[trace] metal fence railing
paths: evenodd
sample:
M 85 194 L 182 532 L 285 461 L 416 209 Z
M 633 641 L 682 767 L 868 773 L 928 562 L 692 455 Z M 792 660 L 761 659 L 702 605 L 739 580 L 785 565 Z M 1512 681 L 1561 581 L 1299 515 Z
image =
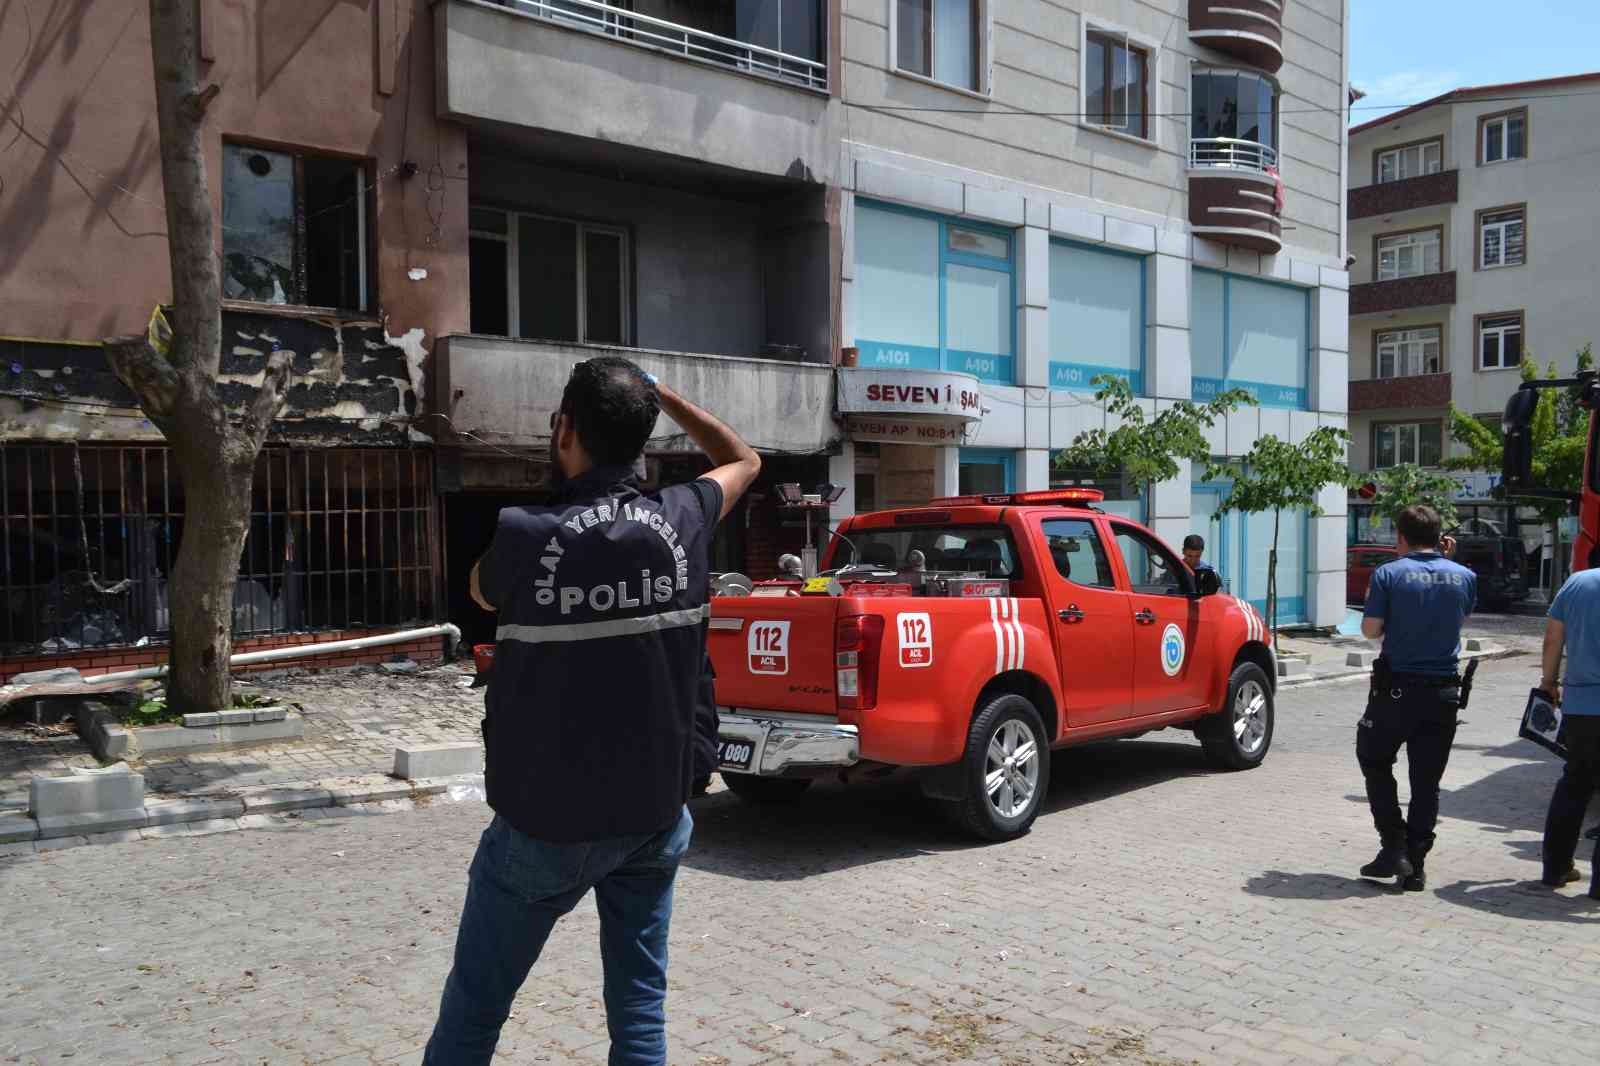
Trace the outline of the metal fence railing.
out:
M 1222 167 L 1250 170 L 1264 173 L 1269 169 L 1277 166 L 1277 153 L 1272 147 L 1257 142 L 1233 138 L 1202 138 L 1190 140 L 1189 168 Z
M 762 46 L 725 37 L 682 24 L 634 12 L 621 5 L 593 0 L 499 0 L 503 5 L 518 11 L 664 51 L 817 90 L 827 90 L 827 68 L 825 63 Z

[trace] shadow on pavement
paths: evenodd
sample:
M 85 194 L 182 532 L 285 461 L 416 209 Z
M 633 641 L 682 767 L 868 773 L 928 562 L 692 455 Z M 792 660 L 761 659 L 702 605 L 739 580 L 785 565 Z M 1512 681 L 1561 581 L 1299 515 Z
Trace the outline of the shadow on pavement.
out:
M 1336 901 L 1357 898 L 1370 898 L 1387 894 L 1399 894 L 1402 890 L 1391 881 L 1378 881 L 1326 873 L 1297 873 L 1275 870 L 1270 870 L 1249 880 L 1244 887 L 1245 893 L 1263 897 L 1288 900 L 1311 900 Z
M 953 830 L 913 781 L 897 778 L 879 782 L 844 785 L 820 781 L 794 802 L 764 806 L 744 802 L 725 791 L 694 801 L 695 841 L 684 864 L 701 871 L 757 881 L 787 881 L 911 856 L 992 846 Z M 1039 828 L 1055 816 L 1069 816 L 1072 809 L 1180 777 L 1211 772 L 1198 745 L 1172 742 L 1118 741 L 1071 748 L 1053 753 L 1050 788 L 1041 810 Z
M 1477 882 L 1464 880 L 1436 889 L 1435 895 L 1448 902 L 1498 916 L 1522 920 L 1567 923 L 1600 927 L 1600 902 L 1590 898 L 1583 892 L 1581 883 L 1563 890 L 1554 890 L 1536 881 L 1520 881 L 1502 880 Z

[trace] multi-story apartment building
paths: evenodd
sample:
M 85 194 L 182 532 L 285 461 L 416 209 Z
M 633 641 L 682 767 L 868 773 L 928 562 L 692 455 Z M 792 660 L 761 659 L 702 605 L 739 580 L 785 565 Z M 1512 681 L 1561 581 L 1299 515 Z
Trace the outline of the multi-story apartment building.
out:
M 503 506 L 538 485 L 561 385 L 576 360 L 620 350 L 723 415 L 768 457 L 763 483 L 719 534 L 717 565 L 762 575 L 804 538 L 805 515 L 779 506 L 778 483 L 842 485 L 835 515 L 967 489 L 1036 489 L 1088 477 L 1052 461 L 1080 430 L 1105 423 L 1088 383 L 1100 371 L 1125 375 L 1148 406 L 1241 384 L 1262 400 L 1212 434 L 1216 455 L 1239 455 L 1263 432 L 1289 438 L 1344 420 L 1347 317 L 1344 226 L 1345 15 L 1342 0 L 389 0 L 328 5 L 199 0 L 203 76 L 221 87 L 206 116 L 207 160 L 224 272 L 225 382 L 242 394 L 274 346 L 296 352 L 296 381 L 258 473 L 258 505 L 242 569 L 240 634 L 390 626 L 443 616 L 481 629 L 461 580 Z M 169 293 L 146 15 L 110 0 L 79 0 L 26 23 L 12 6 L 0 13 L 0 68 L 21 72 L 0 155 L 0 425 L 6 593 L 0 656 L 162 639 L 164 586 L 188 488 L 165 476 L 164 449 L 94 345 L 103 335 L 139 329 Z M 1266 520 L 1214 516 L 1221 491 L 1192 472 L 1136 500 L 1111 478 L 1109 507 L 1144 516 L 1172 540 L 1198 529 L 1235 593 L 1262 599 Z M 1342 607 L 1343 497 L 1327 500 L 1328 519 L 1290 521 L 1280 552 L 1286 617 L 1331 622 Z M 687 479 L 700 461 L 666 421 L 648 450 L 647 480 Z
M 1347 92 L 1345 4 L 1338 0 L 1067 0 L 854 0 L 843 20 L 841 214 L 844 226 L 841 332 L 859 367 L 840 370 L 839 400 L 849 438 L 834 461 L 834 480 L 852 487 L 840 509 L 908 503 L 959 491 L 1037 490 L 1091 479 L 1055 464 L 1062 447 L 1108 417 L 1089 394 L 1095 374 L 1124 375 L 1149 409 L 1241 385 L 1261 401 L 1218 424 L 1211 445 L 1216 456 L 1239 456 L 1262 434 L 1299 439 L 1319 425 L 1345 426 L 1347 311 L 1342 170 Z M 1216 516 L 1225 488 L 1187 470 L 1143 499 L 1111 479 L 1108 508 L 1143 517 L 1171 543 L 1199 531 L 1233 593 L 1264 601 L 1271 516 Z M 1330 624 L 1343 618 L 1344 496 L 1330 490 L 1324 518 L 1291 517 L 1280 542 L 1281 618 Z M 962 382 L 978 378 L 977 400 L 962 404 Z
M 1600 149 L 1600 79 L 1600 73 L 1457 90 L 1351 129 L 1349 215 L 1352 254 L 1350 392 L 1353 467 L 1367 470 L 1407 462 L 1436 467 L 1450 451 L 1447 404 L 1497 424 L 1525 359 L 1571 372 L 1576 349 L 1600 338 L 1600 313 L 1595 304 L 1600 272 L 1593 250 L 1600 229 L 1589 162 Z M 1463 478 L 1466 498 L 1484 498 L 1499 472 L 1489 471 Z

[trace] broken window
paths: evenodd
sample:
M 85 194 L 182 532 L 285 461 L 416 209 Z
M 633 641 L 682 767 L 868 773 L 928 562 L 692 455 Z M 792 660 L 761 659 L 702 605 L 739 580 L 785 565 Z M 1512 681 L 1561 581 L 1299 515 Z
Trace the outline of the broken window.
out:
M 226 299 L 364 311 L 371 305 L 370 235 L 372 198 L 366 163 L 334 157 L 291 153 L 235 143 L 223 144 L 223 294 Z
M 0 655 L 139 643 L 169 636 L 168 584 L 184 528 L 184 492 L 168 450 L 161 447 L 0 445 Z M 267 449 L 257 459 L 248 529 L 234 594 L 234 634 L 239 637 L 298 631 L 394 626 L 433 620 L 436 610 L 435 518 L 428 456 L 417 449 Z

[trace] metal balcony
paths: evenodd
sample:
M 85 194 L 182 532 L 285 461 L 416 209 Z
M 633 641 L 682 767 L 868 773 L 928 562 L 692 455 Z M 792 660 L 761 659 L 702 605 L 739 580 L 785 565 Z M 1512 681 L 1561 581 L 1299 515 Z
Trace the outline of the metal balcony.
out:
M 1235 138 L 1199 138 L 1191 140 L 1188 170 L 1191 226 L 1194 235 L 1272 255 L 1281 250 L 1280 182 L 1276 172 L 1277 156 L 1275 149 L 1262 143 Z

